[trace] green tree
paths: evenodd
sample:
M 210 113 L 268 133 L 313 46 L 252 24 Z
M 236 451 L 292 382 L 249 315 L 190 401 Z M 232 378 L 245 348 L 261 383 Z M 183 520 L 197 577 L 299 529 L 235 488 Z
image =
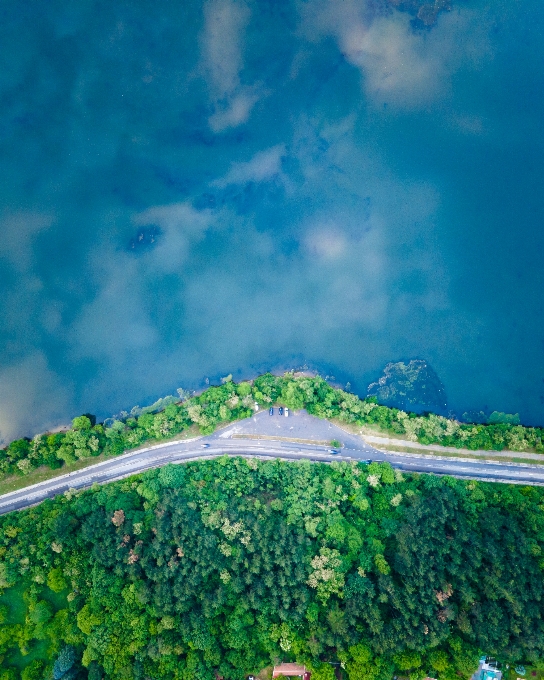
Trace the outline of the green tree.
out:
M 333 667 L 330 664 L 325 663 L 319 664 L 312 665 L 311 670 L 311 676 L 312 680 L 335 680 L 335 676 Z
M 43 680 L 44 677 L 45 663 L 42 659 L 36 659 L 27 666 L 22 670 L 21 675 L 21 680 Z
M 349 680 L 385 680 L 391 677 L 393 669 L 392 663 L 382 656 L 374 656 L 369 645 L 365 643 L 360 643 L 348 648 L 347 653 L 341 653 L 341 659 L 344 661 Z
M 83 415 L 73 419 L 72 426 L 74 430 L 89 430 L 91 427 L 91 420 L 87 416 Z
M 248 382 L 240 382 L 236 387 L 236 391 L 238 395 L 238 396 L 243 397 L 242 398 L 250 395 L 252 390 L 251 384 Z
M 101 623 L 101 619 L 97 615 L 92 613 L 91 609 L 89 604 L 87 604 L 77 613 L 77 624 L 80 630 L 85 634 L 90 635 L 92 631 L 93 627 L 97 626 Z
M 0 680 L 19 680 L 19 673 L 15 667 L 10 667 L 4 669 L 0 668 Z
M 450 665 L 450 660 L 448 655 L 445 651 L 441 650 L 433 650 L 429 655 L 429 662 L 434 670 L 438 671 L 440 673 L 445 671 Z
M 402 671 L 406 671 L 414 669 L 418 669 L 422 664 L 422 660 L 421 656 L 418 652 L 406 650 L 402 652 L 393 656 L 393 660 L 397 668 Z
M 61 568 L 54 568 L 49 571 L 47 579 L 47 584 L 50 589 L 55 592 L 58 593 L 67 588 L 67 583 Z

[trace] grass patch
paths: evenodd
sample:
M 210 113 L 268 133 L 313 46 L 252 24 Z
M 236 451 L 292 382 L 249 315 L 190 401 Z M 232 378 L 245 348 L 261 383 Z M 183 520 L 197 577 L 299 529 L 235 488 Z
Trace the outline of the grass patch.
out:
M 70 472 L 80 470 L 106 460 L 113 458 L 115 456 L 107 456 L 104 454 L 94 457 L 81 459 L 73 463 L 64 465 L 62 468 L 52 469 L 46 466 L 42 466 L 33 470 L 28 474 L 24 476 L 12 475 L 0 481 L 0 495 L 14 491 L 45 481 L 64 475 Z
M 544 460 L 539 460 L 510 456 L 500 456 L 502 457 L 493 456 L 493 452 L 488 452 L 491 455 L 475 454 L 469 450 L 463 449 L 458 453 L 446 451 L 443 452 L 424 449 L 409 448 L 390 444 L 372 444 L 377 448 L 394 453 L 408 453 L 413 456 L 422 457 L 434 457 L 439 459 L 448 458 L 452 458 L 469 459 L 475 461 L 491 461 L 499 463 L 520 463 L 534 465 L 544 465 Z
M 359 426 L 333 419 L 334 424 L 348 432 L 359 436 L 364 439 L 365 435 L 398 441 L 398 445 L 378 442 L 367 442 L 376 448 L 411 453 L 421 452 L 423 454 L 436 455 L 452 457 L 476 457 L 488 459 L 495 459 L 510 462 L 529 462 L 539 464 L 544 461 L 544 455 L 533 449 L 517 452 L 517 455 L 499 455 L 514 452 L 497 450 L 477 450 L 432 444 L 426 445 L 419 442 L 413 442 L 414 446 L 402 446 L 406 441 L 403 435 L 384 430 L 376 426 Z M 426 448 L 430 446 L 436 449 Z M 451 451 L 454 447 L 456 451 Z
M 385 430 L 376 425 L 370 425 L 360 426 L 353 423 L 346 423 L 338 419 L 332 419 L 331 422 L 348 433 L 360 436 L 364 439 L 365 435 L 385 438 L 399 441 L 398 445 L 369 442 L 370 445 L 376 448 L 385 449 L 394 451 L 415 453 L 421 451 L 425 456 L 425 452 L 431 455 L 438 455 L 452 457 L 478 457 L 491 460 L 496 455 L 502 452 L 497 450 L 484 451 L 477 453 L 473 450 L 461 447 L 454 452 L 448 450 L 455 447 L 448 447 L 437 444 L 424 445 L 419 442 L 414 442 L 417 446 L 410 447 L 402 446 L 406 440 L 404 435 Z M 524 454 L 538 455 L 544 464 L 544 455 L 533 449 L 520 452 L 518 456 L 503 456 L 499 459 L 508 462 L 532 462 L 529 464 L 542 464 L 537 458 L 524 458 Z M 434 446 L 438 450 L 427 449 L 426 446 Z
M 61 468 L 54 469 L 44 466 L 35 469 L 25 476 L 11 475 L 0 480 L 0 495 L 19 490 L 35 484 L 53 479 L 74 471 L 78 471 L 94 465 L 101 462 L 115 458 L 115 455 L 100 454 L 100 456 L 85 458 L 78 460 L 73 463 L 63 465 Z M 128 450 L 131 452 L 135 452 L 157 444 L 165 444 L 177 441 L 182 441 L 200 436 L 198 426 L 194 425 L 171 438 L 162 440 L 148 440 L 137 448 Z
M 56 611 L 67 608 L 68 604 L 67 597 L 71 590 L 70 586 L 58 593 L 56 593 L 49 588 L 45 586 L 43 590 L 40 594 L 40 597 L 50 603 Z
M 29 640 L 27 645 L 28 653 L 23 655 L 16 645 L 9 648 L 2 663 L 0 663 L 0 668 L 15 667 L 21 670 L 27 666 L 36 659 L 41 659 L 47 662 L 50 658 L 50 639 L 40 640 Z M 6 624 L 17 624 L 24 625 L 27 614 L 27 606 L 24 600 L 24 594 L 31 584 L 27 581 L 21 581 L 15 586 L 5 590 L 0 598 L 0 604 L 8 606 L 9 612 Z M 53 592 L 50 588 L 44 586 L 39 593 L 39 598 L 51 603 L 54 613 L 67 607 L 67 598 L 70 588 L 58 593 Z
M 27 606 L 24 600 L 23 595 L 29 584 L 23 581 L 11 588 L 5 590 L 0 598 L 0 604 L 6 605 L 9 611 L 6 624 L 17 624 L 24 625 L 27 613 Z M 14 666 L 21 670 L 29 664 L 35 659 L 42 659 L 47 660 L 47 651 L 50 644 L 48 640 L 34 641 L 28 642 L 28 654 L 23 655 L 18 647 L 10 647 L 7 652 L 3 661 L 0 665 L 0 668 L 6 668 L 10 666 Z
M 16 667 L 20 670 L 23 669 L 36 659 L 41 659 L 47 662 L 49 661 L 49 654 L 50 640 L 33 640 L 28 643 L 29 652 L 24 656 L 18 648 L 11 648 L 6 655 L 4 661 L 0 667 Z
M 361 426 L 351 423 L 346 422 L 337 418 L 332 418 L 328 420 L 340 429 L 347 433 L 360 436 L 361 434 Z M 375 434 L 383 434 L 376 429 Z
M 500 667 L 503 672 L 503 676 L 504 680 L 517 680 L 518 677 L 523 678 L 523 680 L 543 680 L 544 676 L 544 671 L 539 670 L 532 666 L 524 664 L 526 671 L 525 676 L 520 676 L 515 670 L 515 666 L 518 664 L 509 664 L 510 668 L 506 669 L 504 664 Z
M 280 441 L 324 446 L 332 446 L 330 441 L 319 440 L 301 439 L 285 437 L 253 434 L 233 434 L 231 439 L 246 439 L 274 441 Z
M 8 610 L 8 616 L 5 623 L 10 625 L 15 624 L 24 624 L 27 611 L 26 604 L 23 599 L 23 595 L 27 587 L 26 583 L 20 582 L 15 586 L 5 590 L 0 598 L 0 604 L 7 606 Z

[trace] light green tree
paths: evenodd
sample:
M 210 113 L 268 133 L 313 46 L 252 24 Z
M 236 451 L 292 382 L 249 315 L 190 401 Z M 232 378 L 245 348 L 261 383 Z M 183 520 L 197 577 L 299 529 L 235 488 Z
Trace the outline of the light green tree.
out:
M 68 585 L 60 568 L 55 568 L 50 570 L 47 577 L 47 584 L 50 589 L 57 593 L 65 589 Z

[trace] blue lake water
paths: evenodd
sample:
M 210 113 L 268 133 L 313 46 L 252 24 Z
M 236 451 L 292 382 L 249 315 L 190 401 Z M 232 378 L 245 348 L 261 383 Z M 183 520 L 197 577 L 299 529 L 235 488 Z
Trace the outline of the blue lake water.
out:
M 540 3 L 455 1 L 430 30 L 414 26 L 411 16 L 377 0 L 241 1 L 108 3 L 85 0 L 72 3 L 6 0 L 0 24 L 0 233 L 0 439 L 34 433 L 88 411 L 103 417 L 136 404 L 143 405 L 182 386 L 193 390 L 226 374 L 245 378 L 263 370 L 309 365 L 364 394 L 388 362 L 421 357 L 430 363 L 445 385 L 450 409 L 519 412 L 523 422 L 544 424 L 543 224 L 544 174 L 544 34 Z

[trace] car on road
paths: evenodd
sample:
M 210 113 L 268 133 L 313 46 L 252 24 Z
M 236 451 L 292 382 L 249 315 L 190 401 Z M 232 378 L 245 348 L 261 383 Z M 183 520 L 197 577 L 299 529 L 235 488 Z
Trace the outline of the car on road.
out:
M 289 413 L 289 410 L 286 406 L 285 410 L 285 414 L 284 412 L 285 417 L 288 417 Z
M 269 415 L 272 416 L 274 415 L 274 408 L 272 407 L 270 407 L 269 411 Z
M 204 448 L 209 448 L 210 446 L 210 444 L 209 443 L 208 443 L 201 444 L 201 447 Z
M 339 454 L 339 451 L 335 449 L 329 449 L 328 452 L 329 454 L 333 454 L 335 455 Z
M 281 416 L 283 415 L 283 411 L 284 411 L 283 407 L 279 407 L 278 412 L 279 410 L 279 415 Z

